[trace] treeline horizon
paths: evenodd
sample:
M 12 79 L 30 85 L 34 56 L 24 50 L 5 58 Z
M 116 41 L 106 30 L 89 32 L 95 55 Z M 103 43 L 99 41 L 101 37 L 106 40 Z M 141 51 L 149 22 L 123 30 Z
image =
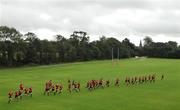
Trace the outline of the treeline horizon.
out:
M 146 35 L 143 40 L 143 44 L 141 40 L 139 46 L 135 46 L 128 38 L 123 39 L 125 40 L 120 41 L 115 38 L 102 36 L 99 40 L 93 41 L 90 42 L 87 32 L 81 31 L 74 31 L 70 36 L 70 38 L 66 38 L 60 34 L 54 36 L 56 39 L 53 41 L 44 40 L 40 40 L 35 33 L 29 32 L 23 35 L 18 30 L 13 27 L 4 26 L 0 26 L 0 66 L 19 66 L 31 64 L 35 64 L 39 65 L 70 62 L 82 61 L 97 60 L 112 59 L 112 49 L 113 51 L 113 55 L 114 59 L 129 58 L 137 56 L 142 57 L 140 56 L 145 56 L 155 58 L 169 58 L 180 59 L 180 46 L 177 42 L 173 41 L 169 41 L 164 43 L 162 42 L 153 42 L 152 38 Z

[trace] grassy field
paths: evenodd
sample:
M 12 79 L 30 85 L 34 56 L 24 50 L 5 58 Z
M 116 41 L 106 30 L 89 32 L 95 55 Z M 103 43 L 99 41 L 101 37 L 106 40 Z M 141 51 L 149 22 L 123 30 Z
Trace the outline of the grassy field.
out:
M 111 110 L 175 110 L 180 110 L 180 60 L 164 59 L 125 59 L 120 61 L 115 65 L 113 67 L 111 61 L 95 61 L 56 65 L 44 66 L 30 67 L 26 67 L 6 69 L 0 69 L 0 110 Z M 108 79 L 114 82 L 117 77 L 124 80 L 125 76 L 133 76 L 150 74 L 151 73 L 157 73 L 157 81 L 153 84 L 148 83 L 146 84 L 137 85 L 126 87 L 125 85 L 121 85 L 119 88 L 112 86 L 108 88 L 102 89 L 97 89 L 91 92 L 88 91 L 85 87 L 87 80 L 94 79 L 101 79 L 99 78 Z M 7 94 L 9 90 L 17 90 L 21 81 L 22 81 L 25 87 L 33 86 L 33 97 L 23 97 L 22 101 L 17 102 L 13 102 L 10 104 L 7 103 Z M 44 85 L 45 81 L 52 79 L 56 83 L 61 82 L 64 86 L 64 90 L 62 94 L 54 96 L 55 95 L 47 96 L 43 96 Z M 77 93 L 73 92 L 72 94 L 67 94 L 67 79 L 72 79 L 81 82 L 82 86 L 83 86 L 81 92 Z M 165 74 L 165 79 L 161 81 L 160 78 L 161 74 Z

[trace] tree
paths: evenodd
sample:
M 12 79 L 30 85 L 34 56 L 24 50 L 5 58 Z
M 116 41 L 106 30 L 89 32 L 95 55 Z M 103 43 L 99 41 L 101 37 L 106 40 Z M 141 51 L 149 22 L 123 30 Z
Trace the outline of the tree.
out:
M 20 44 L 23 39 L 22 38 L 22 34 L 14 28 L 10 28 L 6 26 L 0 26 L 0 41 L 4 43 L 2 43 L 4 48 L 4 49 L 0 51 L 2 51 L 2 55 L 4 56 L 6 57 L 4 57 L 2 62 L 6 63 L 4 64 L 9 66 L 14 65 L 12 64 L 16 61 L 13 60 L 17 60 L 13 58 L 15 58 L 14 55 L 16 55 L 17 51 L 19 50 L 18 48 L 19 42 Z
M 147 36 L 144 38 L 144 46 L 150 46 L 151 45 L 153 41 L 151 37 Z
M 57 47 L 56 45 L 58 56 L 58 61 L 60 62 L 64 62 L 65 50 L 66 47 L 65 46 L 66 42 L 67 44 L 67 39 L 61 35 L 59 34 L 55 36 L 57 43 Z
M 32 33 L 33 32 L 29 32 L 24 35 L 26 39 L 25 39 L 27 47 L 26 45 L 27 50 L 26 53 L 25 63 L 30 63 L 28 62 L 35 64 L 39 64 L 41 61 L 41 53 L 42 55 L 41 48 L 41 44 L 40 39 L 37 38 L 36 34 Z
M 40 40 L 35 33 L 28 32 L 23 36 L 19 31 L 12 27 L 0 26 L 0 66 L 16 66 L 28 64 L 46 64 L 59 63 L 79 61 L 84 61 L 98 59 L 96 60 L 103 59 L 111 59 L 112 55 L 112 49 L 114 50 L 113 54 L 114 58 L 128 58 L 133 57 L 136 55 L 143 56 L 145 55 L 149 57 L 172 58 L 180 58 L 180 46 L 178 46 L 177 42 L 172 41 L 164 42 L 166 43 L 160 42 L 154 42 L 150 37 L 146 36 L 144 39 L 144 47 L 141 41 L 139 46 L 135 46 L 130 40 L 126 38 L 121 42 L 115 38 L 103 36 L 98 40 L 90 42 L 87 32 L 81 31 L 74 31 L 70 37 L 71 38 L 66 38 L 60 34 L 55 35 L 56 41 Z
M 122 57 L 126 57 L 124 58 L 129 57 L 127 58 L 131 57 L 134 57 L 135 55 L 135 45 L 132 43 L 131 43 L 129 39 L 125 38 L 122 42 L 122 44 L 124 48 L 123 50 L 124 50 L 125 55 Z

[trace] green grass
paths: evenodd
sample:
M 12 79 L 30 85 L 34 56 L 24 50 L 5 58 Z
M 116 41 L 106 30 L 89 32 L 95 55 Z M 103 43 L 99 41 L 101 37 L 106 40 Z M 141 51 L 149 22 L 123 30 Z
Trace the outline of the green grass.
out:
M 119 61 L 117 65 L 113 66 L 112 65 L 111 61 L 95 61 L 75 63 L 70 64 L 56 65 L 44 66 L 30 67 L 26 67 L 6 69 L 0 69 L 0 110 L 179 110 L 180 108 L 180 60 L 164 59 L 125 59 Z M 113 81 L 118 77 L 123 80 L 127 76 L 132 76 L 149 74 L 150 73 L 157 73 L 158 80 L 153 84 L 144 84 L 133 86 L 127 87 L 124 85 L 118 88 L 113 86 L 103 89 L 98 89 L 94 91 L 90 92 L 86 89 L 84 87 L 86 85 L 86 81 L 92 79 L 101 79 L 99 78 L 108 79 Z M 22 81 L 26 87 L 33 86 L 33 97 L 23 97 L 22 101 L 16 102 L 12 102 L 11 104 L 7 104 L 7 94 L 10 89 L 15 90 L 18 88 L 21 81 Z M 64 86 L 64 90 L 62 95 L 57 95 L 45 96 L 42 94 L 44 89 L 44 82 L 51 79 L 55 82 L 61 82 Z M 67 93 L 67 79 L 73 79 L 81 82 L 82 86 L 82 91 L 78 93 L 74 93 L 70 94 Z M 165 80 L 161 81 L 160 80 L 161 73 L 165 75 Z

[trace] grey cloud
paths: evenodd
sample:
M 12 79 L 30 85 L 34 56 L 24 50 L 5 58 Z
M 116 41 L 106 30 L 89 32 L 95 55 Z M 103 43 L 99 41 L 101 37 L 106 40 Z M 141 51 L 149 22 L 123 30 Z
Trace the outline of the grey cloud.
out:
M 39 1 L 33 0 L 2 0 L 1 3 L 2 7 L 1 8 L 0 20 L 0 24 L 3 25 L 13 26 L 25 32 L 31 30 L 35 30 L 43 28 L 46 28 L 55 32 L 63 30 L 70 32 L 74 30 L 83 30 L 88 32 L 94 35 L 103 34 L 103 33 L 107 34 L 112 32 L 115 33 L 122 33 L 129 34 L 127 33 L 158 34 L 173 35 L 176 37 L 180 35 L 180 4 L 179 0 L 98 0 L 100 1 L 92 0 L 59 0 L 37 0 Z M 111 25 L 101 24 L 94 22 L 94 19 L 101 16 L 107 16 L 121 9 L 136 10 L 148 10 L 157 15 L 157 17 L 147 18 L 153 21 L 147 24 L 145 19 L 138 22 L 133 22 L 133 18 L 124 21 L 122 20 L 117 20 L 117 24 Z M 42 14 L 46 14 L 52 18 L 48 20 L 43 20 L 40 16 Z M 160 9 L 163 13 L 155 13 Z M 138 16 L 135 13 L 134 16 Z

